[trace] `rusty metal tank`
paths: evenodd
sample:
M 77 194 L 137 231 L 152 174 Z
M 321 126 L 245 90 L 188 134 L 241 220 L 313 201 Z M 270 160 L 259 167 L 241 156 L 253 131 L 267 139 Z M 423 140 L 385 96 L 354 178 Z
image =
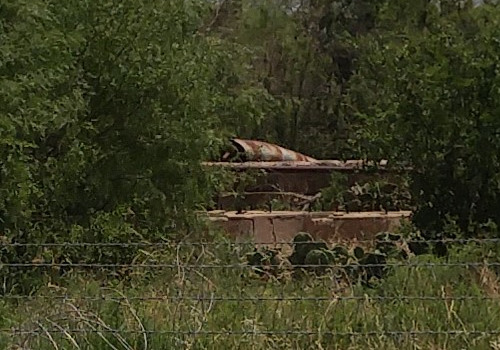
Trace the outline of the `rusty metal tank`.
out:
M 234 138 L 231 141 L 234 146 L 244 155 L 245 161 L 291 161 L 312 162 L 316 162 L 317 160 L 313 158 L 277 145 L 261 141 Z

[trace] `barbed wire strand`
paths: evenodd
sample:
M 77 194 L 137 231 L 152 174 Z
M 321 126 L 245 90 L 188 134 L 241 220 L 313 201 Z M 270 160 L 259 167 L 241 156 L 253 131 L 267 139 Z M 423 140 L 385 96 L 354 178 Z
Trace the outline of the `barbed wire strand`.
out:
M 500 335 L 500 330 L 428 330 L 384 330 L 357 332 L 341 331 L 343 332 L 325 331 L 310 331 L 288 330 L 257 330 L 251 331 L 229 330 L 219 330 L 215 331 L 209 330 L 192 331 L 178 330 L 139 330 L 102 328 L 97 331 L 105 333 L 136 334 L 155 334 L 159 335 L 163 334 L 180 335 L 206 335 L 210 336 L 217 335 L 239 336 L 244 335 L 308 335 L 308 336 L 321 334 L 322 336 L 326 335 L 333 336 L 378 336 L 382 335 L 391 336 L 397 336 L 406 335 L 410 336 L 429 335 Z M 11 328 L 0 329 L 0 333 L 23 334 L 31 334 L 36 335 L 46 333 L 62 333 L 66 332 L 73 333 L 89 333 L 96 332 L 96 329 L 85 329 L 81 328 L 71 329 L 61 329 L 57 328 L 44 330 L 34 329 L 21 329 Z
M 47 295 L 38 295 L 34 296 L 24 295 L 3 295 L 0 299 L 11 300 L 34 300 L 38 299 L 45 300 L 58 300 L 69 301 L 73 300 L 92 301 L 108 301 L 119 302 L 127 300 L 131 301 L 222 301 L 234 302 L 243 301 L 250 301 L 254 302 L 265 301 L 284 301 L 282 302 L 294 301 L 298 302 L 303 301 L 408 301 L 412 300 L 425 301 L 473 301 L 500 300 L 500 295 L 484 296 L 404 296 L 335 296 L 323 297 L 319 296 L 315 297 L 254 297 L 214 296 L 207 297 L 203 296 L 176 296 L 132 297 L 84 296 L 58 295 L 49 296 Z
M 9 242 L 0 242 L 0 247 L 39 247 L 43 248 L 56 247 L 154 247 L 177 246 L 222 246 L 227 245 L 231 246 L 252 245 L 293 245 L 294 241 L 282 241 L 254 242 L 250 241 L 246 242 L 190 242 L 175 241 L 177 242 L 68 242 L 46 243 L 31 243 Z M 406 239 L 402 238 L 393 241 L 389 239 L 382 240 L 374 239 L 352 240 L 340 240 L 337 242 L 328 242 L 332 244 L 340 244 L 348 242 L 352 244 L 379 243 L 396 243 L 400 242 L 407 243 L 426 243 L 430 244 L 443 243 L 455 243 L 459 244 L 480 243 L 500 243 L 500 238 L 478 238 L 456 239 Z M 308 242 L 300 242 L 301 245 L 315 244 L 319 241 L 310 241 Z
M 231 264 L 168 264 L 164 263 L 138 264 L 130 263 L 132 264 L 82 263 L 0 263 L 0 268 L 56 268 L 118 268 L 122 269 L 131 268 L 165 268 L 176 269 L 180 268 L 185 269 L 253 269 L 261 267 L 270 268 L 279 268 L 284 266 L 281 264 L 268 264 L 264 263 L 258 266 L 250 265 L 245 263 Z M 500 262 L 491 262 L 486 261 L 482 262 L 466 262 L 420 263 L 413 263 L 409 262 L 405 263 L 393 263 L 355 264 L 294 264 L 293 268 L 298 269 L 302 268 L 306 269 L 311 268 L 360 268 L 367 267 L 371 268 L 384 267 L 406 267 L 417 268 L 422 267 L 426 268 L 443 267 L 500 267 Z

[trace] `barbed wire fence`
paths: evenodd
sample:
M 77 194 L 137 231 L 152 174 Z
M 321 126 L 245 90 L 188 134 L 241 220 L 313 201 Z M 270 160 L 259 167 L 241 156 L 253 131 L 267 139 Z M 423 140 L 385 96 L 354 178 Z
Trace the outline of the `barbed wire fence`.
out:
M 448 246 L 446 256 L 438 257 L 433 254 L 393 256 L 374 250 L 374 240 L 359 241 L 352 245 L 344 244 L 349 253 L 347 257 L 332 256 L 332 260 L 292 260 L 298 248 L 287 242 L 254 245 L 250 242 L 212 242 L 102 243 L 80 242 L 45 243 L 0 243 L 2 258 L 0 265 L 3 287 L 0 297 L 0 349 L 167 349 L 172 347 L 210 349 L 237 348 L 245 349 L 294 348 L 342 349 L 353 348 L 401 348 L 500 349 L 500 285 L 498 281 L 500 270 L 500 238 L 479 239 L 403 240 L 398 249 L 407 249 L 409 243 Z M 366 256 L 384 256 L 382 260 L 367 260 L 353 255 L 355 247 L 363 247 Z M 319 242 L 301 242 L 304 247 Z M 12 252 L 20 253 L 18 258 L 12 258 Z

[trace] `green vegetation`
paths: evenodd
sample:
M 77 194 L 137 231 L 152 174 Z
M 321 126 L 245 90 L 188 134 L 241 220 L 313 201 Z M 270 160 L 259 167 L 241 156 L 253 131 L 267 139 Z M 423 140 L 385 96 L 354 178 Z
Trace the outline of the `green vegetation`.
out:
M 328 210 L 352 212 L 363 211 L 385 211 L 412 210 L 413 206 L 411 195 L 409 191 L 406 176 L 400 175 L 394 182 L 383 178 L 376 179 L 381 174 L 372 174 L 372 179 L 356 181 L 352 186 L 349 186 L 347 176 L 334 172 L 331 177 L 330 185 L 321 191 L 321 196 L 312 208 L 319 210 Z
M 444 334 L 445 330 L 472 331 L 499 330 L 497 265 L 449 265 L 460 262 L 496 262 L 499 251 L 495 245 L 444 246 L 437 243 L 410 246 L 407 260 L 384 255 L 383 261 L 399 263 L 374 282 L 364 283 L 344 268 L 342 279 L 321 264 L 381 255 L 364 247 L 335 250 L 318 243 L 314 250 L 296 255 L 286 263 L 315 265 L 298 278 L 286 276 L 290 266 L 255 274 L 244 258 L 254 250 L 219 242 L 194 215 L 210 205 L 216 191 L 227 190 L 233 175 L 201 167 L 202 160 L 216 159 L 229 136 L 265 139 L 318 158 L 388 159 L 394 167 L 408 169 L 408 186 L 373 181 L 346 189 L 334 178 L 317 205 L 392 209 L 410 206 L 416 209 L 409 238 L 497 238 L 500 221 L 500 7 L 494 0 L 475 7 L 471 1 L 397 0 L 233 1 L 179 0 L 2 0 L 0 10 L 0 329 L 20 326 L 40 331 L 42 336 L 0 334 L 0 348 L 66 349 L 249 348 L 456 348 L 499 349 L 498 334 Z M 109 327 L 124 333 L 49 333 L 50 329 Z M 256 331 L 237 335 L 213 334 L 181 335 L 192 331 Z M 261 251 L 260 265 L 272 265 L 280 255 Z M 63 242 L 121 243 L 125 246 L 56 245 Z M 131 263 L 166 264 L 165 268 L 126 268 Z M 73 264 L 122 264 L 122 268 L 89 268 Z M 207 246 L 177 246 L 184 239 L 207 242 Z M 437 331 L 433 334 L 384 334 L 390 331 Z M 380 297 L 435 296 L 431 299 L 380 299 Z M 124 300 L 91 300 L 103 293 Z M 289 300 L 285 298 L 324 296 L 325 300 Z M 292 331 L 288 334 L 258 334 L 271 330 Z M 165 300 L 139 300 L 133 297 L 169 297 Z M 265 298 L 259 301 L 240 300 L 242 296 Z M 443 299 L 469 294 L 473 299 Z M 431 268 L 413 263 L 438 263 Z M 166 244 L 159 250 L 146 244 Z M 360 337 L 356 332 L 376 332 Z M 212 269 L 206 265 L 229 265 Z M 336 299 L 331 295 L 357 298 Z M 33 263 L 47 266 L 18 266 Z
M 451 248 L 447 263 L 431 255 L 410 256 L 408 263 L 390 266 L 384 277 L 368 287 L 338 277 L 334 272 L 318 276 L 314 270 L 300 276 L 282 275 L 278 278 L 265 278 L 244 263 L 253 245 L 233 245 L 220 239 L 220 243 L 203 247 L 186 244 L 169 246 L 166 253 L 143 257 L 143 263 L 165 264 L 163 268 L 149 269 L 131 268 L 127 279 L 118 278 L 109 272 L 91 276 L 76 268 L 64 278 L 41 289 L 35 299 L 1 300 L 0 328 L 17 327 L 41 333 L 0 337 L 1 348 L 55 349 L 54 343 L 61 349 L 144 349 L 161 349 L 174 347 L 204 349 L 225 349 L 237 347 L 243 349 L 363 349 L 367 348 L 412 349 L 416 346 L 424 348 L 445 348 L 492 349 L 498 337 L 500 314 L 497 285 L 494 269 L 486 264 L 479 266 L 464 266 L 468 262 L 477 262 L 480 255 L 494 247 L 468 245 Z M 412 335 L 398 332 L 423 332 L 431 330 L 438 333 Z M 102 332 L 77 332 L 85 329 L 94 329 Z M 457 334 L 445 334 L 452 329 Z M 75 331 L 64 334 L 69 328 Z
M 500 34 L 498 6 L 482 6 L 478 8 L 443 9 L 439 12 L 429 13 L 423 32 L 405 34 L 396 39 L 392 34 L 385 43 L 377 43 L 372 52 L 370 59 L 361 64 L 359 76 L 363 81 L 371 83 L 376 94 L 368 96 L 362 91 L 365 101 L 371 106 L 360 114 L 367 125 L 363 130 L 372 152 L 405 162 L 413 168 L 411 175 L 411 192 L 418 205 L 414 221 L 430 237 L 439 236 L 448 221 L 455 221 L 463 232 L 469 235 L 476 235 L 477 224 L 499 223 L 498 166 L 500 91 L 498 56 L 500 45 L 497 39 Z

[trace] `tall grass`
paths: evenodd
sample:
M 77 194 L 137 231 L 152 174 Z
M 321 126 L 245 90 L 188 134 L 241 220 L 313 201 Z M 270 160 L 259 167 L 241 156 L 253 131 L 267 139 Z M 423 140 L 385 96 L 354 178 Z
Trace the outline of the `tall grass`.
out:
M 176 267 L 152 268 L 136 268 L 125 271 L 86 271 L 75 269 L 60 277 L 47 278 L 46 285 L 30 298 L 8 295 L 0 299 L 0 349 L 239 349 L 500 349 L 500 289 L 496 272 L 487 265 L 455 266 L 457 262 L 480 262 L 497 256 L 493 249 L 475 246 L 465 246 L 453 249 L 447 258 L 439 259 L 432 256 L 411 257 L 407 265 L 393 267 L 387 276 L 370 288 L 327 274 L 323 276 L 308 275 L 297 278 L 285 273 L 278 278 L 263 278 L 256 275 L 247 267 L 239 266 L 247 249 L 224 242 L 217 245 L 172 247 L 166 251 L 147 252 L 140 263 L 172 264 Z M 22 334 L 11 332 L 15 328 L 31 331 Z

